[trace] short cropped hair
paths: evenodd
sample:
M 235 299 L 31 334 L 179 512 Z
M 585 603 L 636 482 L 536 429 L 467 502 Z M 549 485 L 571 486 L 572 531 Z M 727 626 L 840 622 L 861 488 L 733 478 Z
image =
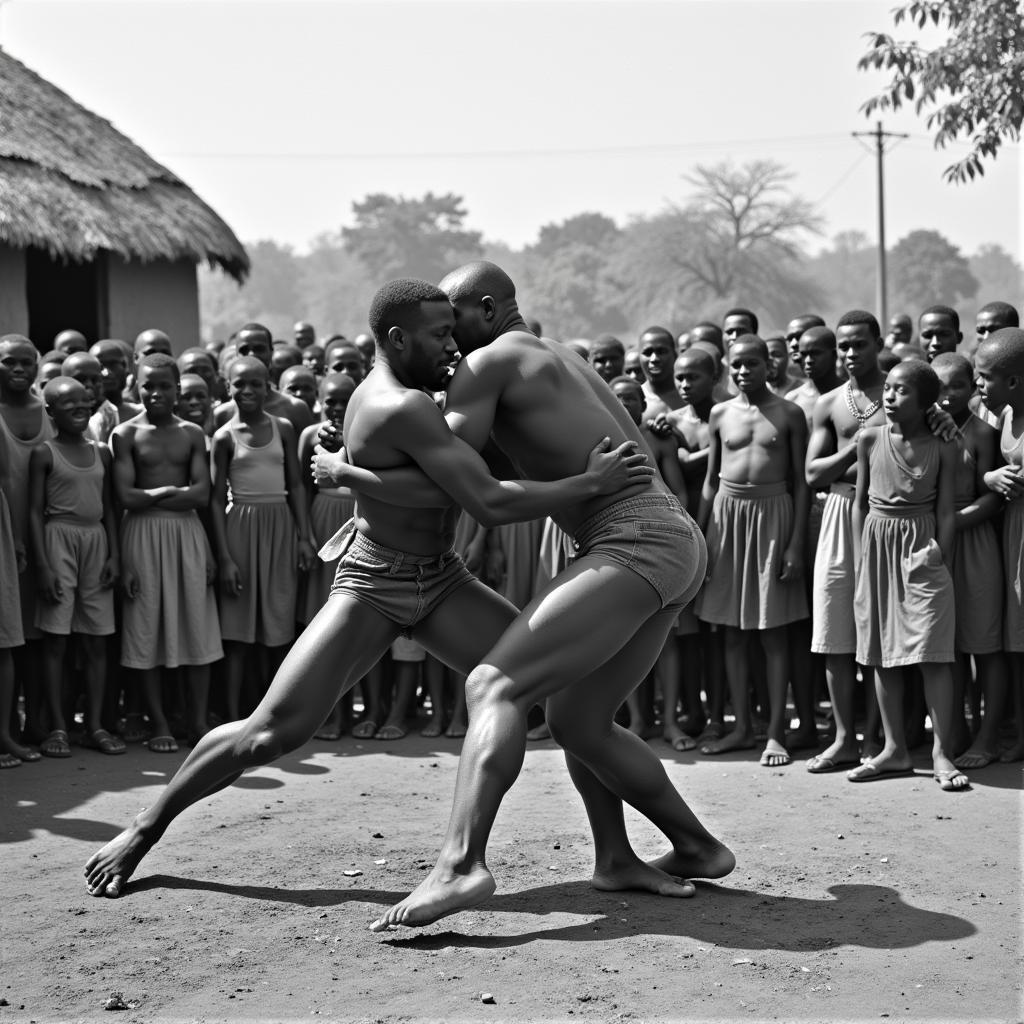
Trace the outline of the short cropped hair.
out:
M 599 346 L 609 348 L 625 356 L 625 347 L 619 339 L 610 333 L 604 333 L 597 336 L 591 343 L 591 351 Z
M 727 311 L 723 317 L 723 322 L 730 317 L 744 316 L 748 319 L 751 325 L 751 333 L 756 335 L 758 330 L 759 324 L 757 316 L 751 310 L 741 307 L 736 307 Z
M 409 278 L 403 278 L 388 282 L 377 291 L 371 302 L 368 319 L 371 330 L 377 343 L 383 345 L 391 326 L 406 326 L 411 315 L 418 312 L 420 304 L 426 302 L 449 302 L 448 296 L 436 286 L 428 282 Z
M 631 387 L 643 394 L 643 388 L 641 384 L 633 378 L 625 375 L 621 375 L 614 378 L 608 382 L 608 387 L 613 388 L 617 385 L 626 385 Z
M 855 309 L 844 313 L 837 322 L 837 332 L 840 327 L 848 326 L 867 325 L 875 340 L 881 340 L 881 331 L 877 318 L 868 311 Z
M 1020 327 L 1018 310 L 1012 305 L 1004 301 L 996 300 L 986 304 L 978 310 L 978 316 L 982 313 L 990 313 L 996 315 L 1004 325 L 1006 327 Z
M 756 334 L 752 333 L 748 333 L 740 336 L 733 340 L 729 347 L 730 351 L 737 347 L 742 346 L 755 348 L 759 353 L 766 363 L 770 360 L 770 354 L 766 342 Z
M 165 353 L 150 353 L 142 358 L 138 365 L 139 370 L 145 369 L 170 369 L 176 382 L 180 382 L 180 372 L 176 360 L 172 356 Z
M 919 322 L 927 315 L 945 316 L 950 319 L 954 330 L 960 331 L 960 320 L 959 315 L 956 310 L 947 305 L 938 304 L 927 307 L 920 315 Z
M 801 341 L 805 338 L 812 342 L 822 342 L 827 348 L 836 349 L 836 338 L 834 332 L 826 326 L 822 325 L 812 326 L 803 331 L 798 340 Z
M 964 373 L 969 381 L 973 383 L 973 367 L 970 361 L 963 355 L 954 352 L 940 353 L 932 361 L 930 366 L 937 371 L 945 367 L 950 367 L 954 373 Z
M 720 362 L 715 359 L 705 348 L 696 346 L 711 344 L 707 342 L 698 342 L 677 357 L 676 363 L 685 362 L 696 362 L 705 364 L 706 372 L 713 378 L 717 376 L 721 368 Z
M 675 348 L 675 339 L 672 333 L 667 329 L 661 326 L 656 325 L 647 328 L 640 333 L 640 338 L 648 336 L 657 336 L 665 338 L 673 349 Z
M 914 389 L 917 395 L 919 403 L 922 409 L 927 409 L 937 401 L 941 388 L 941 383 L 935 371 L 930 364 L 920 360 L 907 360 L 900 363 L 890 371 L 890 379 L 894 374 L 907 381 Z

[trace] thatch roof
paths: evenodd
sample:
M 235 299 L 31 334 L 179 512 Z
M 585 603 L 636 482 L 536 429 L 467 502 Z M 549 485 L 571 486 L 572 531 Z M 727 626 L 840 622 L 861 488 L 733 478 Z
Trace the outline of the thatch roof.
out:
M 227 224 L 178 178 L 112 126 L 0 49 L 0 241 L 16 247 L 34 246 L 46 249 L 55 257 L 82 261 L 91 259 L 98 250 L 108 250 L 135 261 L 188 258 L 218 265 L 241 282 L 249 268 L 249 257 Z

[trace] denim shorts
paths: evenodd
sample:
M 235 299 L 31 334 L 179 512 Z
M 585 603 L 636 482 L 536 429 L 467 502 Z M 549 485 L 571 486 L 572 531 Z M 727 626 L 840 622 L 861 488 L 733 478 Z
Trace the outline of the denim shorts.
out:
M 663 609 L 680 610 L 690 603 L 700 588 L 706 575 L 707 551 L 703 536 L 694 521 L 673 495 L 654 493 L 627 498 L 605 508 L 580 524 L 574 536 L 575 560 L 588 555 L 597 555 L 626 566 L 647 581 L 659 595 Z
M 402 635 L 408 637 L 412 629 L 425 618 L 455 589 L 475 579 L 454 549 L 435 555 L 417 555 L 381 546 L 349 526 L 350 535 L 344 538 L 341 545 L 342 551 L 329 597 L 344 594 L 370 606 L 400 627 Z

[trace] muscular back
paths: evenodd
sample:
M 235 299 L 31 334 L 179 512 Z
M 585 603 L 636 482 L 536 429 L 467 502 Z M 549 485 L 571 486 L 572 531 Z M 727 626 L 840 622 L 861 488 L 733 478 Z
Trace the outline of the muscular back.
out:
M 583 472 L 592 448 L 604 436 L 610 437 L 613 446 L 632 439 L 643 449 L 642 435 L 612 391 L 590 366 L 559 345 L 522 332 L 510 332 L 464 357 L 449 387 L 446 415 L 453 430 L 479 450 L 492 429 L 495 442 L 506 452 L 524 479 L 552 480 Z M 570 533 L 586 518 L 618 500 L 651 489 L 669 493 L 658 475 L 653 483 L 638 485 L 576 505 L 555 518 L 561 527 Z

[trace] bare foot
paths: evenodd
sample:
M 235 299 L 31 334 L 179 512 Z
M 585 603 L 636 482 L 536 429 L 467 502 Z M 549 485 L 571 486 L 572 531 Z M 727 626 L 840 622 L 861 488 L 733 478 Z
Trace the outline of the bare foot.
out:
M 737 750 L 746 750 L 753 749 L 757 744 L 753 733 L 735 729 L 720 740 L 702 745 L 699 752 L 704 755 L 717 755 Z
M 979 769 L 987 766 L 997 759 L 997 755 L 990 751 L 982 749 L 978 749 L 973 746 L 958 757 L 954 758 L 953 764 L 958 768 L 969 769 Z
M 688 735 L 677 726 L 673 724 L 665 725 L 663 736 L 666 743 L 670 744 L 675 751 L 682 752 L 693 750 L 698 746 L 697 740 Z
M 735 856 L 729 848 L 713 839 L 707 843 L 694 845 L 692 849 L 674 849 L 668 853 L 648 863 L 652 867 L 657 869 L 672 877 L 689 879 L 693 878 L 714 879 L 723 877 L 732 872 L 736 864 Z
M 141 860 L 151 847 L 153 843 L 134 825 L 122 832 L 89 858 L 85 866 L 84 873 L 87 879 L 87 891 L 94 896 L 115 898 L 119 896 Z
M 369 926 L 371 931 L 378 932 L 401 926 L 416 927 L 430 924 L 443 917 L 474 907 L 491 896 L 496 887 L 493 877 L 484 865 L 477 865 L 464 875 L 436 866 L 418 887 L 404 900 L 390 909 Z
M 449 738 L 461 738 L 465 736 L 469 726 L 463 721 L 453 721 L 445 731 L 445 736 Z
M 440 716 L 433 716 L 424 728 L 420 730 L 420 736 L 428 738 L 436 738 L 442 735 L 443 730 Z
M 678 898 L 691 898 L 695 893 L 695 886 L 684 878 L 670 876 L 660 869 L 636 859 L 635 863 L 595 870 L 591 882 L 593 887 L 601 891 L 618 891 L 631 890 L 647 892 L 657 895 Z
M 0 740 L 0 751 L 13 757 L 22 762 L 33 762 L 41 760 L 41 756 L 40 752 L 17 742 L 12 737 L 10 737 Z

